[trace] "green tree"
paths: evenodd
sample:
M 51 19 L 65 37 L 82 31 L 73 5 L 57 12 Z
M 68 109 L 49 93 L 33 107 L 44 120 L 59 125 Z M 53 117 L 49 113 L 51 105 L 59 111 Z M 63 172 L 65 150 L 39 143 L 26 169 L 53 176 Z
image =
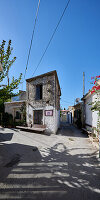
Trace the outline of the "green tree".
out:
M 15 79 L 13 76 L 11 81 L 10 79 L 10 83 L 8 77 L 9 73 L 9 71 L 13 63 L 15 62 L 16 58 L 17 57 L 13 57 L 11 60 L 11 55 L 13 48 L 11 46 L 11 40 L 9 40 L 6 51 L 5 48 L 6 41 L 3 40 L 1 45 L 0 46 L 0 124 L 2 124 L 2 126 L 5 122 L 4 106 L 4 102 L 8 101 L 12 98 L 11 97 L 18 95 L 18 93 L 15 94 L 14 91 L 14 89 L 17 89 L 22 77 L 22 76 L 21 72 L 18 79 Z M 7 85 L 3 85 L 2 83 L 5 78 L 7 78 L 8 79 L 8 83 Z
M 22 120 L 24 125 L 26 125 L 26 104 L 24 102 L 21 106 L 20 110 L 22 114 L 22 118 L 24 118 Z
M 5 50 L 5 45 L 6 41 L 3 40 L 1 45 L 0 46 L 0 82 L 2 83 L 3 80 L 8 77 L 8 75 L 10 68 L 15 61 L 16 59 L 16 57 L 13 57 L 11 60 L 10 58 L 13 48 L 11 46 L 11 40 L 9 40 L 8 45 L 6 51 Z M 0 87 L 0 102 L 1 104 L 10 99 L 11 99 L 11 97 L 16 95 L 18 95 L 13 92 L 15 88 L 16 89 L 17 89 L 19 84 L 21 80 L 22 75 L 21 73 L 18 79 L 15 79 L 13 76 L 11 82 L 8 81 L 8 85 L 5 86 L 1 84 Z

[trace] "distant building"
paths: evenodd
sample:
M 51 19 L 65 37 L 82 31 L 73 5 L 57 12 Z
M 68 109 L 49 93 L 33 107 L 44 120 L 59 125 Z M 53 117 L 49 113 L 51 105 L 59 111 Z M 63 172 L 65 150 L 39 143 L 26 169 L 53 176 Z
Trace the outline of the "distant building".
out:
M 70 124 L 74 123 L 73 122 L 74 112 L 74 107 L 73 106 L 69 106 L 67 110 L 60 110 L 61 120 L 62 122 L 66 122 Z
M 67 117 L 67 121 L 69 124 L 73 124 L 74 114 L 74 107 L 73 106 L 69 106 L 68 108 Z
M 67 114 L 68 110 L 60 110 L 60 120 L 63 122 L 67 122 Z

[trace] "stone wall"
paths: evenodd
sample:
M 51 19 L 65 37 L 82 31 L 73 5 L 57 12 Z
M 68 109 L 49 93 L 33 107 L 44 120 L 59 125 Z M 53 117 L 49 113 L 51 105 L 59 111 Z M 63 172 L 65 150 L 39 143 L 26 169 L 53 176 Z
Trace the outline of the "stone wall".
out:
M 19 99 L 20 101 L 25 100 L 26 100 L 26 91 L 21 91 L 20 89 L 19 93 L 20 91 Z
M 60 120 L 60 111 L 59 113 L 60 107 L 60 90 L 58 85 L 56 76 L 55 75 L 51 75 L 49 76 L 45 76 L 41 78 L 41 77 L 34 80 L 34 79 L 28 82 L 26 82 L 26 89 L 27 107 L 27 122 L 28 126 L 31 126 L 31 123 L 33 126 L 33 111 L 36 110 L 43 110 L 43 125 L 46 125 L 46 128 L 47 132 L 56 133 L 57 130 L 59 126 Z M 38 100 L 36 100 L 36 85 L 40 85 L 38 84 L 42 84 L 42 99 Z M 53 116 L 45 116 L 45 110 L 53 110 Z
M 55 76 L 47 76 L 45 77 L 36 79 L 36 80 L 30 82 L 26 82 L 26 97 L 28 101 L 32 103 L 33 106 L 38 107 L 42 106 L 43 107 L 47 105 L 49 105 L 54 106 L 55 104 L 55 100 L 54 95 L 55 89 L 54 84 L 55 86 L 54 77 Z M 37 84 L 42 84 L 43 86 L 43 98 L 40 100 L 36 100 L 36 85 L 39 85 Z

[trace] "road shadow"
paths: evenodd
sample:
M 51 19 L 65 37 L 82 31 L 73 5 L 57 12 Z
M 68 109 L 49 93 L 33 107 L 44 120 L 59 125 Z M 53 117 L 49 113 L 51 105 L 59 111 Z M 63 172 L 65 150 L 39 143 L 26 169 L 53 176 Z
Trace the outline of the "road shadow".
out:
M 12 139 L 13 135 L 13 133 L 0 133 L 0 142 L 9 141 Z
M 47 147 L 43 147 L 39 149 L 33 146 L 26 145 L 14 143 L 10 144 L 1 143 L 3 144 L 0 147 L 1 156 L 3 160 L 0 169 L 0 199 L 16 199 L 51 200 L 55 199 L 60 200 L 74 199 L 81 200 L 100 200 L 100 169 L 96 160 L 95 155 L 84 154 L 84 148 L 82 154 L 78 154 L 72 155 L 63 143 L 59 143 L 55 145 L 51 148 Z M 10 159 L 5 159 L 5 156 Z M 74 147 L 73 151 L 76 149 Z
M 61 122 L 60 127 L 58 130 L 56 134 L 59 135 L 71 137 L 81 137 L 88 138 L 88 135 L 87 134 L 82 132 L 81 129 L 76 128 L 76 127 L 71 124 L 65 122 Z
M 4 129 L 1 125 L 0 128 L 0 132 L 4 130 Z

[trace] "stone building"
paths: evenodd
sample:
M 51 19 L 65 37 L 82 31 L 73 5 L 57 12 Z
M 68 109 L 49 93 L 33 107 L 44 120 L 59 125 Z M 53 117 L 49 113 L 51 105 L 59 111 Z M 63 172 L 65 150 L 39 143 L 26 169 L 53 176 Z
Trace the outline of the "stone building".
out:
M 60 124 L 60 101 L 61 91 L 58 78 L 57 73 L 56 71 L 52 71 L 32 78 L 30 78 L 26 80 L 26 110 L 27 116 L 26 114 L 27 125 L 30 127 L 45 127 L 47 132 L 54 133 L 56 133 L 58 128 Z

